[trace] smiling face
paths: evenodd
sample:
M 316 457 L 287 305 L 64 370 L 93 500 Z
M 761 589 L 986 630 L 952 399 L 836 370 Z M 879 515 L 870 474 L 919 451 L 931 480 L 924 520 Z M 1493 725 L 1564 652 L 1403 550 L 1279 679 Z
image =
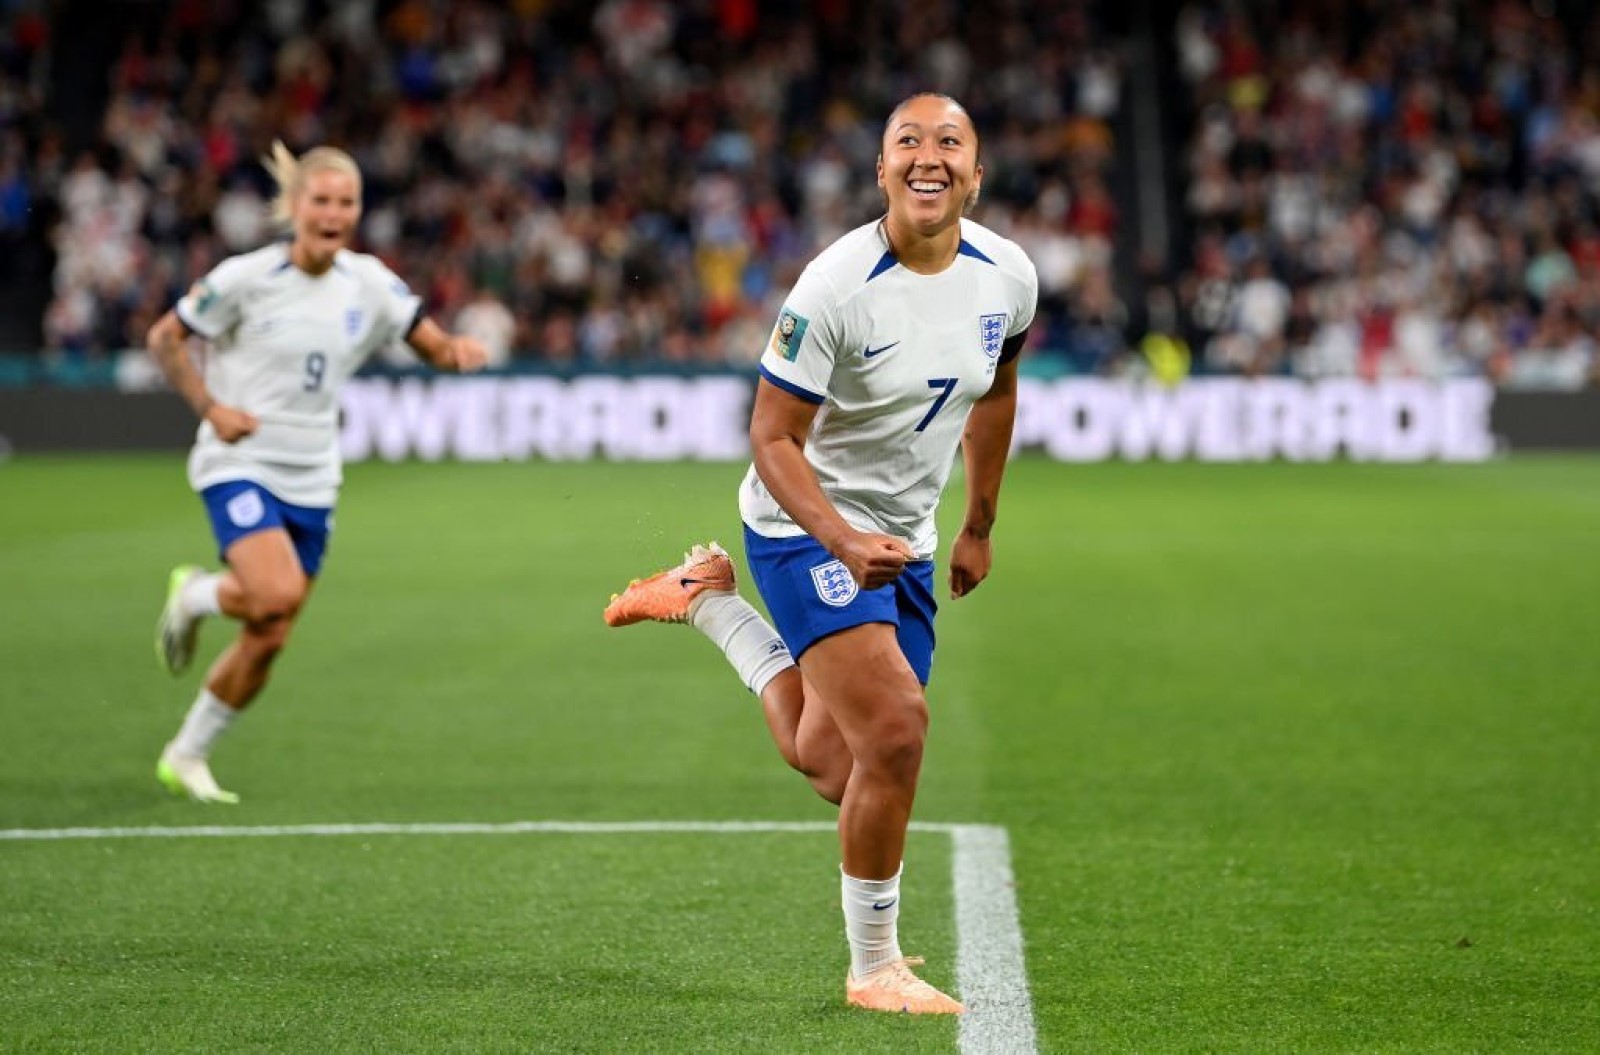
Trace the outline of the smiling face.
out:
M 965 208 L 974 200 L 981 184 L 982 167 L 978 162 L 978 136 L 966 111 L 954 101 L 939 95 L 918 95 L 906 101 L 892 115 L 885 130 L 877 172 L 878 184 L 887 194 L 890 226 L 895 230 L 928 237 L 957 226 Z
M 359 178 L 351 173 L 335 169 L 318 169 L 305 173 L 299 192 L 293 198 L 291 216 L 293 227 L 295 248 L 303 253 L 307 263 L 325 265 L 331 261 L 335 253 L 349 244 L 361 214 L 361 191 Z

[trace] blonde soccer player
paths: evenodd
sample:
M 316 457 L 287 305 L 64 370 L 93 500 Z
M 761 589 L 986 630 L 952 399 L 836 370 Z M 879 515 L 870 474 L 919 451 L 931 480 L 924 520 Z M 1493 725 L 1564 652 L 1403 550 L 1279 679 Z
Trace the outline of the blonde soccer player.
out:
M 289 228 L 290 240 L 227 259 L 192 287 L 149 331 L 147 346 L 170 382 L 201 420 L 188 461 L 188 479 L 207 510 L 223 567 L 216 571 L 186 564 L 171 571 L 155 643 L 162 664 L 175 676 L 192 664 L 199 628 L 206 617 L 222 615 L 238 622 L 238 636 L 216 659 L 180 728 L 160 754 L 156 775 L 170 791 L 202 802 L 234 803 L 239 797 L 219 787 L 208 765 L 213 746 L 262 689 L 292 630 L 324 560 L 342 477 L 338 425 L 340 387 L 370 354 L 394 340 L 404 340 L 435 368 L 471 372 L 484 366 L 486 352 L 478 341 L 447 333 L 425 315 L 420 299 L 377 258 L 348 249 L 362 213 L 362 179 L 357 165 L 346 152 L 323 145 L 297 157 L 277 142 L 267 165 L 278 186 L 273 217 Z M 203 373 L 190 356 L 189 337 L 207 342 Z
M 712 639 L 762 705 L 780 754 L 827 800 L 839 804 L 843 915 L 850 954 L 845 996 L 851 1005 L 888 1012 L 961 1013 L 963 1005 L 918 977 L 899 943 L 902 855 L 920 771 L 929 713 L 925 692 L 934 653 L 936 508 L 960 446 L 969 489 L 965 517 L 950 551 L 948 589 L 958 599 L 977 587 L 991 571 L 991 538 L 1016 410 L 1017 360 L 1038 301 L 1036 271 L 1019 246 L 963 216 L 981 190 L 978 137 L 966 109 L 948 96 L 921 93 L 896 106 L 884 128 L 876 179 L 887 199 L 886 216 L 845 235 L 811 262 L 786 300 L 763 355 L 750 429 L 754 459 L 740 490 L 740 508 L 751 571 L 777 629 L 736 593 L 733 562 L 717 545 L 694 547 L 680 566 L 633 584 L 605 610 L 613 626 L 648 620 L 688 622 Z

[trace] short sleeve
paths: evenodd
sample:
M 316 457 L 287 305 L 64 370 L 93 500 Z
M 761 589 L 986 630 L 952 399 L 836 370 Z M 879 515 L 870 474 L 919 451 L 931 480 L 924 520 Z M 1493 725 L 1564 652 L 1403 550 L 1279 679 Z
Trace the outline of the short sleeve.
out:
M 378 325 L 373 329 L 381 344 L 407 337 L 420 319 L 423 312 L 422 299 L 414 294 L 403 280 L 376 258 L 370 258 L 367 280 L 374 288 L 372 293 L 377 305 Z
M 1031 325 L 1035 317 L 1038 297 L 1038 281 L 1036 269 L 1031 261 L 1022 254 L 1018 300 L 1013 309 L 1006 336 L 1011 337 L 1025 332 Z
M 819 404 L 825 402 L 837 356 L 838 336 L 834 296 L 828 283 L 812 268 L 808 268 L 795 285 L 780 312 L 759 363 L 760 374 L 772 384 L 810 403 Z
M 192 286 L 175 306 L 175 312 L 189 330 L 208 340 L 216 339 L 236 326 L 241 316 L 242 292 L 248 271 L 240 257 L 224 261 Z

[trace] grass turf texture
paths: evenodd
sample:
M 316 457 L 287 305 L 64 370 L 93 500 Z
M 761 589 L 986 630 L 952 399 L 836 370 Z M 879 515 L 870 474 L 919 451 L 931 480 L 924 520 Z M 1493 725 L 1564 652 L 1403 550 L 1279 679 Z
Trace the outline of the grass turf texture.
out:
M 941 613 L 930 748 L 917 816 L 1009 827 L 1041 1048 L 1048 1051 L 1575 1051 L 1600 1038 L 1600 830 L 1600 649 L 1600 460 L 1538 459 L 1483 466 L 1011 466 L 991 582 Z M 352 466 L 329 564 L 268 694 L 219 748 L 215 770 L 245 805 L 205 809 L 165 798 L 151 776 L 156 754 L 192 697 L 198 673 L 174 682 L 157 672 L 149 640 L 169 565 L 210 553 L 201 507 L 184 489 L 179 458 L 22 459 L 0 467 L 0 827 L 569 819 L 829 819 L 767 743 L 756 706 L 706 643 L 680 627 L 604 628 L 598 614 L 610 592 L 710 535 L 736 546 L 735 466 Z M 853 1013 L 842 1006 L 843 949 L 833 843 L 828 835 L 601 835 L 0 843 L 0 1050 L 952 1051 L 955 1025 Z M 916 835 L 908 854 L 904 941 L 944 984 L 955 978 L 947 838 Z M 215 624 L 203 634 L 201 669 L 227 637 Z M 946 541 L 962 499 L 947 498 Z

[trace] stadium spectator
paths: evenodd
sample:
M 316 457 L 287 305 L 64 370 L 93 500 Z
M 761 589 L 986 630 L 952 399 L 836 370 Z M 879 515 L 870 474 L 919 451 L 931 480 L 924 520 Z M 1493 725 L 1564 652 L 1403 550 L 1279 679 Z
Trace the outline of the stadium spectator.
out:
M 238 638 L 217 658 L 178 732 L 161 752 L 156 775 L 171 791 L 201 802 L 234 803 L 239 798 L 219 787 L 207 762 L 216 741 L 259 694 L 302 609 L 324 558 L 341 478 L 338 430 L 338 390 L 364 359 L 380 346 L 401 338 L 434 366 L 455 371 L 481 369 L 486 355 L 478 340 L 443 332 L 401 280 L 374 258 L 347 250 L 361 212 L 360 173 L 352 158 L 335 148 L 316 148 L 298 159 L 275 143 L 271 170 L 279 188 L 273 216 L 290 227 L 291 240 L 229 258 L 202 279 L 150 329 L 149 347 L 169 380 L 202 420 L 189 461 L 189 480 L 207 509 L 226 570 L 212 573 L 188 564 L 173 570 L 157 633 L 157 651 L 170 674 L 180 674 L 193 660 L 200 624 L 207 616 L 224 615 L 241 623 Z M 185 343 L 191 334 L 211 342 L 215 350 L 203 375 L 191 361 Z

